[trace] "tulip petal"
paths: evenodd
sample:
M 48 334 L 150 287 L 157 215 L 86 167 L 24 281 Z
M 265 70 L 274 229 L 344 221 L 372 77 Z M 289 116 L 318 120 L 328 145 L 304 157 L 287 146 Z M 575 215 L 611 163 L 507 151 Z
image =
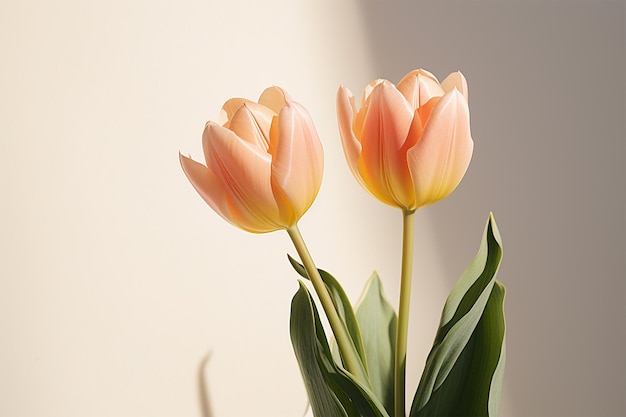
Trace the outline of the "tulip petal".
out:
M 222 217 L 229 222 L 234 224 L 232 214 L 225 198 L 225 191 L 221 183 L 213 173 L 205 166 L 179 153 L 179 158 L 181 166 L 186 176 L 194 188 L 208 205 Z
M 465 78 L 461 72 L 457 71 L 448 75 L 441 84 L 441 86 L 446 93 L 451 92 L 455 87 L 468 101 L 468 87 L 467 82 Z
M 383 79 L 378 79 L 369 83 L 364 90 L 361 97 L 361 101 L 359 109 L 356 113 L 353 119 L 353 123 L 352 128 L 356 137 L 361 138 L 365 116 L 368 112 L 370 96 L 373 90 L 377 85 L 387 81 Z
M 420 69 L 412 71 L 405 75 L 397 85 L 398 89 L 408 101 L 414 109 L 420 107 L 434 97 L 439 97 L 443 96 L 445 92 L 434 75 L 427 71 Z
M 270 168 L 271 160 L 270 155 L 253 145 L 241 139 L 233 132 L 214 123 L 208 122 L 203 135 L 203 146 L 208 169 L 212 171 L 224 187 L 224 194 L 227 200 L 235 224 L 247 230 L 261 232 L 267 232 L 283 228 L 290 225 L 281 224 L 276 203 L 274 199 L 270 179 Z
M 250 102 L 242 105 L 233 115 L 229 122 L 224 126 L 233 132 L 242 139 L 264 151 L 267 151 L 269 144 L 269 138 L 271 121 L 275 114 L 272 110 L 260 104 Z
M 452 192 L 460 182 L 468 167 L 473 151 L 473 142 L 471 138 L 469 112 L 467 102 L 462 94 L 455 89 L 443 97 L 436 103 L 426 124 L 422 137 L 413 148 L 409 150 L 407 154 L 409 166 L 415 189 L 416 209 L 436 202 L 444 198 Z
M 363 187 L 367 188 L 360 175 L 358 167 L 358 163 L 361 151 L 361 145 L 353 129 L 353 120 L 356 112 L 355 105 L 355 99 L 351 92 L 347 88 L 340 86 L 337 93 L 337 99 L 336 103 L 338 124 L 344 152 L 348 165 L 356 179 L 360 182 Z
M 231 98 L 224 103 L 221 109 L 219 118 L 218 123 L 223 126 L 228 127 L 227 124 L 236 112 L 238 110 L 245 104 L 254 103 L 248 99 L 240 98 Z
M 291 221 L 296 222 L 311 205 L 320 188 L 323 172 L 323 151 L 321 143 L 311 117 L 304 107 L 295 102 L 290 102 L 281 110 L 276 123 L 272 127 L 272 134 L 270 152 L 272 153 L 271 172 L 272 185 L 279 188 L 274 198 L 287 197 L 294 212 L 290 215 L 295 216 Z M 278 207 L 284 207 L 280 203 Z
M 290 99 L 287 93 L 279 87 L 274 86 L 268 88 L 264 90 L 259 99 L 258 103 L 263 105 L 274 111 L 277 115 L 281 110 L 287 103 Z
M 407 164 L 405 143 L 407 139 L 414 112 L 405 98 L 390 82 L 384 81 L 375 87 L 369 98 L 369 107 L 365 117 L 361 139 L 362 149 L 358 166 L 359 172 L 369 191 L 384 202 L 393 206 L 407 207 L 414 203 L 413 189 Z
M 373 90 L 377 85 L 386 81 L 388 80 L 380 79 L 376 79 L 368 84 L 365 88 L 361 96 L 361 99 L 360 108 L 363 108 L 367 103 L 369 99 L 369 97 Z

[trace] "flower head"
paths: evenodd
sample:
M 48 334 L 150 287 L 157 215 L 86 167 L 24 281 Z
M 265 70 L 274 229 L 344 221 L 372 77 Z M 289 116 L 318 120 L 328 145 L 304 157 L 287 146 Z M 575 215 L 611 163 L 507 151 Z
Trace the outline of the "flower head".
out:
M 362 96 L 360 107 L 357 111 L 353 94 L 343 86 L 338 89 L 337 104 L 339 128 L 345 155 L 351 170 L 362 186 L 384 203 L 407 210 L 414 210 L 434 203 L 448 196 L 457 186 L 467 170 L 473 150 L 473 142 L 471 138 L 466 80 L 460 72 L 452 73 L 440 84 L 432 73 L 420 69 L 412 71 L 403 77 L 397 86 L 386 80 L 375 80 L 367 86 Z
M 244 230 L 255 233 L 263 233 L 292 227 L 308 209 L 319 191 L 323 172 L 323 149 L 317 133 L 309 114 L 303 106 L 291 100 L 285 91 L 277 87 L 270 87 L 264 91 L 257 102 L 239 98 L 230 99 L 223 105 L 220 124 L 210 121 L 205 126 L 202 141 L 206 166 L 180 154 L 180 162 L 183 170 L 190 182 L 207 204 L 228 222 Z

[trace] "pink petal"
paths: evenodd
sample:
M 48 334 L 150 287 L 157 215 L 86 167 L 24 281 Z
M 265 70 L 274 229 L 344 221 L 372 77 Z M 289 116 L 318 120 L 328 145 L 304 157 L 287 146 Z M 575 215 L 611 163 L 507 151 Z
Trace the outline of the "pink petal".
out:
M 445 92 L 446 93 L 451 92 L 455 87 L 468 101 L 468 87 L 467 82 L 465 78 L 461 72 L 453 72 L 440 84 Z
M 376 86 L 386 81 L 387 80 L 381 79 L 377 79 L 368 84 L 362 93 L 360 106 L 353 119 L 353 123 L 352 128 L 356 137 L 360 140 L 363 128 L 365 117 L 368 111 L 370 98 L 371 93 Z
M 245 104 L 254 102 L 247 99 L 241 98 L 231 98 L 224 103 L 221 109 L 219 118 L 218 123 L 223 126 L 228 127 L 227 124 L 234 114 L 238 110 Z
M 322 146 L 311 117 L 304 107 L 295 102 L 289 102 L 279 114 L 276 125 L 272 127 L 272 142 L 271 146 L 272 158 L 272 168 L 271 172 L 272 184 L 280 188 L 277 198 L 283 193 L 288 200 L 295 216 L 293 223 L 299 219 L 310 206 L 318 193 L 322 181 L 324 159 Z
M 221 183 L 213 173 L 205 166 L 188 157 L 179 154 L 179 158 L 181 166 L 186 176 L 194 188 L 208 205 L 222 217 L 233 224 L 233 217 L 228 206 L 225 196 L 225 191 Z
M 358 162 L 361 151 L 361 145 L 353 130 L 353 120 L 356 110 L 355 108 L 354 97 L 350 91 L 342 86 L 338 89 L 336 102 L 337 110 L 337 117 L 344 153 L 350 169 L 357 180 L 365 187 L 365 185 L 362 181 L 358 168 Z
M 358 167 L 362 178 L 367 185 L 368 190 L 384 202 L 396 206 L 405 207 L 413 202 L 413 189 L 407 164 L 405 144 L 413 118 L 413 110 L 400 92 L 387 80 L 375 87 L 370 96 L 368 110 L 365 117 L 361 139 L 362 149 Z
M 258 102 L 263 105 L 274 111 L 277 115 L 281 110 L 287 103 L 290 99 L 286 92 L 279 87 L 273 86 L 275 87 L 270 87 L 264 90 L 260 97 Z
M 203 135 L 203 146 L 208 169 L 212 171 L 223 186 L 225 195 L 235 223 L 246 230 L 252 230 L 263 232 L 275 230 L 285 227 L 281 222 L 277 205 L 274 199 L 270 179 L 271 160 L 270 155 L 264 152 L 257 147 L 241 139 L 231 131 L 209 121 Z
M 275 115 L 273 111 L 266 107 L 257 103 L 249 102 L 240 107 L 233 115 L 226 127 L 242 139 L 264 151 L 267 151 L 269 144 L 269 136 L 272 119 Z
M 436 202 L 444 198 L 452 192 L 460 182 L 468 167 L 473 149 L 473 142 L 471 138 L 469 112 L 467 102 L 461 93 L 455 89 L 440 99 L 434 107 L 425 127 L 422 137 L 413 148 L 408 151 L 408 162 L 415 189 L 416 203 L 416 209 Z
M 362 94 L 361 99 L 360 108 L 364 107 L 369 99 L 370 94 L 377 85 L 386 81 L 388 80 L 380 79 L 376 79 L 368 84 L 365 88 Z
M 405 75 L 397 85 L 397 87 L 413 108 L 418 108 L 434 97 L 439 97 L 444 95 L 444 91 L 434 75 L 427 71 L 421 69 L 412 71 Z

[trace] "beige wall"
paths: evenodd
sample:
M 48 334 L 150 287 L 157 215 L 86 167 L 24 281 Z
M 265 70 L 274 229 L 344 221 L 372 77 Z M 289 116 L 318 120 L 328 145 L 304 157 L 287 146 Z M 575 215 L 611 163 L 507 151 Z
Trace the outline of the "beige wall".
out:
M 201 158 L 200 135 L 205 121 L 217 117 L 222 101 L 232 96 L 256 97 L 268 85 L 281 85 L 310 110 L 325 145 L 327 165 L 322 191 L 300 226 L 318 263 L 341 279 L 354 300 L 372 269 L 378 270 L 394 303 L 398 295 L 400 213 L 371 199 L 350 176 L 341 152 L 334 114 L 335 89 L 342 82 L 357 94 L 368 81 L 381 76 L 396 81 L 408 70 L 423 66 L 441 78 L 458 68 L 468 77 L 475 152 L 470 170 L 458 190 L 446 201 L 418 213 L 414 299 L 409 366 L 409 390 L 415 389 L 446 293 L 475 253 L 488 211 L 494 211 L 504 239 L 505 257 L 499 278 L 507 285 L 508 360 L 501 412 L 502 416 L 589 415 L 626 415 L 625 317 L 625 211 L 624 178 L 626 94 L 626 14 L 624 2 L 326 2 L 105 1 L 36 1 L 0 3 L 0 189 L 4 195 L 0 207 L 0 406 L 1 416 L 209 416 L 300 416 L 307 402 L 288 337 L 289 302 L 298 285 L 284 255 L 293 252 L 285 233 L 253 236 L 227 225 L 199 199 L 178 167 L 177 151 Z

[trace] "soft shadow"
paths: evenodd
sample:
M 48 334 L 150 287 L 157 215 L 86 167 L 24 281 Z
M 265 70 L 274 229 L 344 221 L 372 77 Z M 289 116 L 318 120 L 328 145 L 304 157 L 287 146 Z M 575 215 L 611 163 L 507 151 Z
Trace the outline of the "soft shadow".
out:
M 408 70 L 425 66 L 441 79 L 459 68 L 468 78 L 474 152 L 471 165 L 459 188 L 449 198 L 424 211 L 436 231 L 438 252 L 445 255 L 444 276 L 450 288 L 474 255 L 489 211 L 493 211 L 503 237 L 505 257 L 498 276 L 508 288 L 506 305 L 508 357 L 502 398 L 507 407 L 500 415 L 623 415 L 626 382 L 622 358 L 626 335 L 623 324 L 624 264 L 624 143 L 623 139 L 624 83 L 583 83 L 579 72 L 570 70 L 588 64 L 606 80 L 624 80 L 624 7 L 618 2 L 497 2 L 493 1 L 387 2 L 360 1 L 377 76 L 397 82 Z M 586 103 L 603 103 L 599 106 L 582 106 L 579 97 Z
M 211 357 L 212 352 L 208 352 L 201 361 L 198 368 L 198 391 L 200 404 L 201 414 L 202 417 L 214 417 L 214 414 L 212 410 L 209 392 L 207 382 L 207 375 L 206 368 L 209 361 Z
M 499 208 L 496 199 L 505 187 L 496 188 L 494 184 L 503 175 L 494 175 L 489 161 L 503 161 L 511 165 L 505 158 L 504 140 L 499 136 L 492 139 L 487 135 L 494 130 L 491 111 L 498 108 L 490 103 L 502 103 L 496 99 L 487 100 L 492 91 L 502 94 L 504 89 L 498 76 L 502 73 L 495 70 L 494 53 L 505 54 L 507 45 L 498 34 L 502 32 L 498 26 L 503 19 L 518 15 L 515 10 L 500 10 L 501 19 L 493 23 L 489 17 L 494 10 L 489 1 L 467 3 L 458 1 L 440 2 L 383 2 L 367 0 L 360 3 L 373 59 L 372 66 L 376 76 L 396 83 L 410 70 L 422 67 L 432 72 L 441 80 L 451 72 L 461 70 L 468 80 L 470 92 L 470 108 L 478 110 L 472 113 L 472 132 L 475 143 L 474 158 L 466 176 L 457 190 L 445 200 L 418 212 L 416 222 L 416 246 L 433 245 L 437 254 L 441 254 L 441 262 L 433 266 L 441 274 L 439 282 L 421 280 L 414 285 L 424 291 L 436 291 L 435 285 L 450 289 L 476 253 L 488 214 L 493 209 L 500 224 Z M 508 386 L 512 374 L 509 369 L 505 377 L 502 410 L 511 408 L 515 401 Z M 420 253 L 416 253 L 416 277 L 422 270 Z M 514 369 L 516 358 L 512 356 L 506 367 Z M 359 91 L 362 86 L 353 85 L 354 91 Z M 420 377 L 417 367 L 413 377 Z M 508 56 L 508 63 L 516 58 Z M 438 307 L 432 314 L 437 315 L 439 311 Z M 490 154 L 500 152 L 499 156 Z

